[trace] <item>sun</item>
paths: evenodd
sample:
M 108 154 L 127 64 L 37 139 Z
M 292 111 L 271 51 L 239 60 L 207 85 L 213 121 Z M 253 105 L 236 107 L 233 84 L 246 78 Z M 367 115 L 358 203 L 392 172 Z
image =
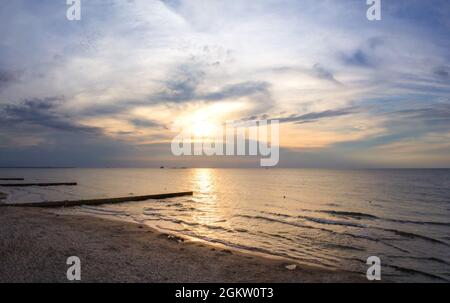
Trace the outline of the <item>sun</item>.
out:
M 189 108 L 185 108 L 183 112 L 177 118 L 173 123 L 176 129 L 182 129 L 183 131 L 187 131 L 196 139 L 203 141 L 207 139 L 215 140 L 219 136 L 223 130 L 224 124 L 227 120 L 233 120 L 236 118 L 236 114 L 246 109 L 245 104 L 238 102 L 221 102 L 219 103 L 197 105 Z
M 202 120 L 198 121 L 194 121 L 192 127 L 192 134 L 196 137 L 210 137 L 214 135 L 216 131 L 217 127 L 215 124 L 210 121 L 205 120 Z

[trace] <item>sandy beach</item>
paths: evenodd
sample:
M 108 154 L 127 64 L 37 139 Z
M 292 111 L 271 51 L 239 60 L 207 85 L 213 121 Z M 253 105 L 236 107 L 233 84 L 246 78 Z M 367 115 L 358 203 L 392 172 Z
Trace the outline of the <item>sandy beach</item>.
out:
M 56 214 L 41 208 L 36 209 L 24 208 L 0 207 L 0 282 L 67 282 L 66 274 L 67 268 L 66 261 L 69 256 L 78 256 L 81 260 L 82 282 L 365 282 L 365 276 L 352 273 L 331 271 L 298 264 L 294 270 L 290 270 L 285 267 L 294 263 L 287 260 L 276 260 L 211 246 L 195 241 L 184 241 L 141 225 L 86 216 L 69 216 Z

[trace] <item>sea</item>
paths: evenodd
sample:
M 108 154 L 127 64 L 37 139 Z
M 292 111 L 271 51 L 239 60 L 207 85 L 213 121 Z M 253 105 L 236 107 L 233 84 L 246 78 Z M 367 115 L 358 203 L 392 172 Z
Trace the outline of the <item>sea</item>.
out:
M 334 270 L 356 272 L 365 278 L 368 267 L 367 259 L 373 255 L 381 260 L 381 279 L 390 282 L 450 282 L 450 170 L 440 169 L 327 170 L 323 169 L 175 169 L 136 169 L 126 168 L 85 169 L 77 168 L 40 169 L 24 169 L 0 169 L 0 178 L 24 177 L 26 181 L 0 181 L 0 183 L 43 182 L 77 182 L 78 186 L 38 187 L 0 187 L 0 191 L 8 195 L 1 203 L 19 203 L 121 197 L 188 191 L 194 191 L 193 196 L 98 206 L 83 206 L 54 210 L 67 215 L 85 215 L 145 224 L 162 232 L 246 252 Z

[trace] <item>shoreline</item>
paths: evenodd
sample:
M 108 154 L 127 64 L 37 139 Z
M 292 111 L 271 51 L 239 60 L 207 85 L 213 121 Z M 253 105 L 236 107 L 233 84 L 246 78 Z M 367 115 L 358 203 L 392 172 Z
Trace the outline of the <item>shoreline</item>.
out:
M 81 261 L 82 282 L 170 282 L 191 283 L 204 282 L 221 283 L 284 282 L 288 283 L 333 282 L 366 282 L 365 275 L 348 272 L 329 270 L 275 258 L 271 258 L 215 246 L 199 241 L 186 241 L 174 236 L 166 234 L 141 224 L 81 215 L 62 215 L 38 208 L 32 209 L 13 207 L 0 207 L 0 254 L 1 258 L 0 275 L 0 282 L 69 282 L 66 277 L 67 268 L 66 261 L 69 256 L 78 256 Z M 295 270 L 288 270 L 286 265 L 297 264 Z

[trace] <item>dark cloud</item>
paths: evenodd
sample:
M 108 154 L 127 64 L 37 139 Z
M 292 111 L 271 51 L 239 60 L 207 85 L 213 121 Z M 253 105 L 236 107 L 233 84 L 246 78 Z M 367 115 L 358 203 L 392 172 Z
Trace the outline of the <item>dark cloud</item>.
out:
M 243 82 L 227 86 L 215 92 L 211 92 L 201 93 L 197 92 L 197 86 L 200 81 L 197 75 L 183 76 L 183 80 L 175 80 L 167 82 L 167 89 L 162 92 L 154 94 L 142 100 L 125 100 L 121 102 L 113 104 L 91 106 L 82 110 L 79 114 L 86 116 L 101 116 L 112 115 L 126 112 L 135 107 L 164 103 L 164 104 L 177 103 L 183 103 L 199 101 L 206 101 L 210 102 L 252 96 L 258 101 L 260 111 L 272 104 L 272 100 L 269 89 L 271 84 L 267 82 Z M 147 125 L 147 127 L 161 126 L 162 125 L 148 125 L 149 121 L 129 121 L 140 127 Z
M 132 119 L 128 121 L 134 125 L 134 126 L 138 127 L 147 128 L 161 127 L 163 126 L 154 121 L 141 119 Z
M 334 110 L 329 110 L 318 112 L 312 112 L 300 115 L 293 114 L 289 116 L 281 117 L 271 117 L 267 114 L 248 116 L 240 120 L 242 121 L 267 120 L 277 120 L 281 123 L 285 123 L 304 124 L 317 122 L 318 120 L 328 118 L 343 116 L 353 114 L 358 112 L 357 108 L 353 107 L 349 107 L 351 108 L 346 108 Z
M 376 67 L 377 64 L 376 59 L 376 51 L 378 47 L 384 43 L 383 39 L 379 37 L 373 37 L 368 39 L 365 44 L 361 47 L 355 50 L 349 54 L 341 54 L 340 59 L 347 65 L 368 68 L 372 67 Z
M 313 123 L 318 121 L 316 120 L 306 120 L 302 121 L 296 122 L 293 124 L 297 124 L 299 125 Z
M 176 67 L 172 73 L 168 76 L 168 80 L 163 82 L 163 87 L 157 92 L 150 93 L 145 98 L 132 100 L 125 100 L 112 104 L 91 106 L 80 111 L 77 115 L 89 116 L 91 117 L 113 115 L 126 112 L 136 107 L 153 105 L 158 104 L 165 104 L 169 106 L 173 105 L 199 101 L 211 102 L 225 100 L 231 100 L 246 97 L 251 97 L 259 103 L 254 112 L 259 113 L 268 109 L 273 103 L 270 92 L 271 83 L 263 81 L 246 81 L 225 86 L 215 91 L 208 91 L 200 88 L 207 74 L 198 66 L 194 64 L 187 63 Z M 150 125 L 145 121 L 129 121 L 139 127 L 151 127 L 160 126 L 165 127 L 162 125 Z
M 315 122 L 315 121 L 320 119 L 336 117 L 348 115 L 353 114 L 357 112 L 356 108 L 352 107 L 348 108 L 333 110 L 329 110 L 318 112 L 311 112 L 306 114 L 298 115 L 291 115 L 287 117 L 275 118 L 272 120 L 279 120 L 280 123 L 284 123 L 295 122 L 298 124 Z
M 384 41 L 382 37 L 371 37 L 367 42 L 367 46 L 371 49 L 373 50 L 380 46 L 384 44 Z
M 434 69 L 433 74 L 437 76 L 442 79 L 446 80 L 450 79 L 450 68 L 444 67 L 445 66 L 441 66 Z
M 2 109 L 4 119 L 14 124 L 29 124 L 37 126 L 40 126 L 60 131 L 78 132 L 89 133 L 97 133 L 101 130 L 97 128 L 84 126 L 72 121 L 70 116 L 66 114 L 62 114 L 57 111 L 61 104 L 62 98 L 52 97 L 40 99 L 38 98 L 25 100 L 23 103 L 17 105 L 15 104 L 11 104 L 5 105 Z
M 269 90 L 270 84 L 267 82 L 244 82 L 226 86 L 219 90 L 220 91 L 202 93 L 198 92 L 198 87 L 204 79 L 206 73 L 191 68 L 183 67 L 175 78 L 166 82 L 166 88 L 161 92 L 154 95 L 150 98 L 154 103 L 167 102 L 181 103 L 200 100 L 213 101 L 218 101 L 226 99 L 243 97 L 257 94 L 267 97 L 266 99 L 269 99 Z
M 243 82 L 225 87 L 217 92 L 204 94 L 197 96 L 201 99 L 208 100 L 220 100 L 234 98 L 238 98 L 252 95 L 257 94 L 261 94 L 265 96 L 269 97 L 269 90 L 270 84 L 267 82 Z
M 363 50 L 361 49 L 356 50 L 356 51 L 349 55 L 344 55 L 343 54 L 342 59 L 345 64 L 350 65 L 361 67 L 370 67 L 374 66 L 374 64 L 371 60 L 370 55 Z
M 42 134 L 42 129 L 34 136 L 42 136 L 42 143 L 24 147 L 18 146 L 12 141 L 10 145 L 0 148 L 0 166 L 35 166 L 50 167 L 54 166 L 87 167 L 101 167 L 118 166 L 117 157 L 127 155 L 133 152 L 136 148 L 119 140 L 115 140 L 102 136 L 93 136 L 82 133 L 66 132 L 62 133 L 58 132 L 53 132 L 49 134 Z
M 203 71 L 195 69 L 194 67 L 183 65 L 178 68 L 173 77 L 165 83 L 165 88 L 163 92 L 158 93 L 151 98 L 158 102 L 178 102 L 176 103 L 186 102 L 195 99 L 196 95 L 195 93 L 200 83 L 204 80 L 205 74 Z
M 0 90 L 1 90 L 10 84 L 19 81 L 20 77 L 22 73 L 18 71 L 12 71 L 8 70 L 0 69 Z
M 120 113 L 126 111 L 131 107 L 133 107 L 132 104 L 128 103 L 116 103 L 118 104 L 96 105 L 87 107 L 80 111 L 79 114 L 83 116 L 95 117 L 96 116 L 106 116 Z
M 319 64 L 318 63 L 313 66 L 313 72 L 315 76 L 321 79 L 327 80 L 339 85 L 343 85 L 338 81 L 336 80 L 332 72 L 331 72 L 323 67 Z

